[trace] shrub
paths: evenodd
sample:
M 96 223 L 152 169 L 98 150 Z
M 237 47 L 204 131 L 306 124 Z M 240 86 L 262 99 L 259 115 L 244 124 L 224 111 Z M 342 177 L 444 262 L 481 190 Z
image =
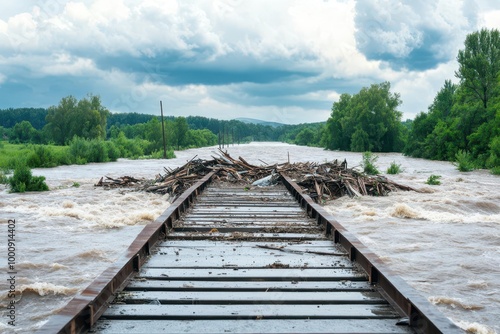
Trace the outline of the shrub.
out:
M 71 157 L 72 155 L 72 159 L 75 163 L 79 164 L 83 164 L 87 163 L 87 153 L 89 149 L 88 144 L 88 142 L 84 139 L 76 136 L 70 141 L 69 147 Z
M 474 162 L 470 154 L 466 151 L 461 150 L 457 152 L 455 156 L 456 160 L 453 164 L 453 165 L 457 167 L 458 170 L 462 172 L 466 172 L 473 171 L 475 168 Z
M 96 139 L 93 139 L 88 142 L 89 144 L 89 150 L 87 153 L 87 161 L 90 162 L 105 162 L 109 161 L 107 149 L 104 141 Z
M 57 151 L 54 153 L 55 157 L 56 162 L 57 160 L 58 165 L 70 165 L 74 163 L 75 162 L 68 149 L 68 150 Z
M 490 155 L 487 160 L 486 162 L 486 166 L 487 168 L 491 168 L 493 174 L 500 174 L 494 172 L 495 168 L 498 171 L 500 168 L 500 136 L 496 136 L 491 142 L 490 145 Z
M 33 150 L 29 155 L 27 159 L 27 165 L 32 168 L 39 167 L 54 167 L 58 165 L 58 162 L 56 157 L 50 148 L 44 145 L 34 145 Z
M 48 186 L 46 185 L 44 176 L 33 176 L 30 168 L 26 165 L 20 162 L 15 168 L 13 176 L 9 178 L 9 183 L 11 188 L 11 192 L 39 191 L 45 191 L 49 190 Z
M 116 161 L 120 156 L 120 151 L 118 147 L 112 142 L 110 141 L 106 141 L 105 144 L 106 149 L 109 161 Z
M 362 168 L 363 166 L 363 170 L 366 174 L 373 175 L 380 174 L 379 170 L 378 169 L 375 164 L 378 159 L 378 156 L 372 154 L 372 152 L 364 152 L 363 155 L 363 160 L 361 163 Z
M 426 182 L 426 184 L 431 185 L 439 185 L 442 183 L 438 180 L 442 177 L 439 175 L 430 175 Z
M 163 159 L 163 150 L 156 150 L 158 151 L 154 151 L 151 155 L 151 158 L 156 159 Z M 176 158 L 174 151 L 172 148 L 169 148 L 166 152 L 166 159 L 171 159 Z
M 491 173 L 494 175 L 500 175 L 500 166 L 496 166 L 498 167 L 494 167 L 491 169 Z
M 115 146 L 120 152 L 120 157 L 135 159 L 139 158 L 139 157 L 144 155 L 145 151 L 145 147 L 150 143 L 145 140 L 137 139 L 128 139 L 123 132 L 120 132 L 116 138 L 112 139 L 112 142 Z
M 176 158 L 176 156 L 174 152 L 173 148 L 169 148 L 166 153 L 167 153 L 167 159 L 171 159 Z
M 120 156 L 120 152 L 118 148 L 112 143 L 97 139 L 88 140 L 75 136 L 70 142 L 70 146 L 69 150 L 73 161 L 78 164 L 85 164 L 89 162 L 100 162 L 115 161 Z
M 387 174 L 398 174 L 402 172 L 403 170 L 400 164 L 396 164 L 394 160 L 393 162 L 391 162 L 390 166 L 387 170 Z

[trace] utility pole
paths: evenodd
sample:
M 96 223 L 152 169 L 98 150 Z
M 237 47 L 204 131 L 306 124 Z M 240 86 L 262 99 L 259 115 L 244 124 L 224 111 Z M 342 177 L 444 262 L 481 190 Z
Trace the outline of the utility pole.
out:
M 222 148 L 224 148 L 225 140 L 225 126 L 223 123 L 222 128 Z
M 160 100 L 161 118 L 162 129 L 163 145 L 163 158 L 165 159 L 167 158 L 166 149 L 166 139 L 165 135 L 164 120 L 163 114 L 162 101 Z

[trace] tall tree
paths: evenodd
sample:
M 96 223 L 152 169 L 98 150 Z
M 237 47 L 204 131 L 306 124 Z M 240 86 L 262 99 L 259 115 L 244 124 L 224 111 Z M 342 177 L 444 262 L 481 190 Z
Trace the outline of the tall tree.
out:
M 62 145 L 70 140 L 75 136 L 77 136 L 88 139 L 106 139 L 106 120 L 109 112 L 106 108 L 102 106 L 100 98 L 97 96 L 90 95 L 78 102 L 75 97 L 71 96 L 66 97 L 61 100 L 58 106 L 53 106 L 48 109 L 48 113 L 46 117 L 47 124 L 45 129 L 55 143 Z
M 177 148 L 180 149 L 180 147 L 185 147 L 186 145 L 186 137 L 188 129 L 188 125 L 187 121 L 185 117 L 177 117 L 175 120 L 176 139 L 177 141 Z
M 455 140 L 456 133 L 455 129 L 448 131 L 447 129 L 454 120 L 451 116 L 457 90 L 457 85 L 453 84 L 450 80 L 446 80 L 443 86 L 434 99 L 432 104 L 428 107 L 428 113 L 419 113 L 412 124 L 406 145 L 404 149 L 404 153 L 415 157 L 419 157 L 431 159 L 448 160 L 454 157 L 454 153 L 447 140 Z
M 465 42 L 465 48 L 459 51 L 457 58 L 459 65 L 459 69 L 455 72 L 456 77 L 460 79 L 460 83 L 468 94 L 470 98 L 481 101 L 483 108 L 487 109 L 489 100 L 498 86 L 498 77 L 500 69 L 500 32 L 495 29 L 491 30 L 483 29 L 481 31 L 472 33 L 467 36 Z
M 396 109 L 401 103 L 399 94 L 390 92 L 390 82 L 385 82 L 378 84 L 374 84 L 367 88 L 362 88 L 359 93 L 354 95 L 342 94 L 338 102 L 333 103 L 331 116 L 327 122 L 327 128 L 325 135 L 324 142 L 328 148 L 333 149 L 360 151 L 375 151 L 379 152 L 398 151 L 402 150 L 402 130 L 401 119 L 402 113 Z
M 481 165 L 485 165 L 492 138 L 498 134 L 498 129 L 492 126 L 495 118 L 498 104 L 494 103 L 500 94 L 500 32 L 496 29 L 489 30 L 484 29 L 467 35 L 465 42 L 465 48 L 459 51 L 457 58 L 459 65 L 459 69 L 455 74 L 460 80 L 461 87 L 459 100 L 455 107 L 455 116 L 458 120 L 457 126 L 460 132 L 461 143 L 460 148 L 471 152 Z

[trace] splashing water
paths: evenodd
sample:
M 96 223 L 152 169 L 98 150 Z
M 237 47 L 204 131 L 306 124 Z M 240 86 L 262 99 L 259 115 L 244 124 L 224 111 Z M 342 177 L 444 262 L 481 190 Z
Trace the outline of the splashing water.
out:
M 403 174 L 387 176 L 393 181 L 416 188 L 419 192 L 397 192 L 385 197 L 340 198 L 324 206 L 335 218 L 379 256 L 384 262 L 459 326 L 472 333 L 491 334 L 499 331 L 500 313 L 500 178 L 485 171 L 476 171 L 466 174 L 458 172 L 450 163 L 409 158 L 398 154 L 379 154 L 378 167 L 384 171 L 393 160 L 404 168 Z M 123 253 L 143 227 L 161 214 L 169 205 L 167 197 L 154 194 L 121 190 L 105 190 L 93 186 L 101 176 L 119 177 L 125 175 L 152 179 L 166 167 L 174 168 L 182 165 L 194 156 L 210 160 L 215 147 L 175 152 L 178 158 L 169 160 L 121 160 L 112 163 L 65 166 L 47 169 L 34 169 L 33 174 L 46 176 L 51 191 L 44 193 L 9 194 L 5 186 L 0 186 L 0 229 L 7 230 L 7 219 L 16 219 L 18 279 L 18 318 L 15 333 L 33 333 L 39 328 L 77 293 L 81 291 Z M 359 165 L 362 153 L 340 152 L 276 143 L 254 143 L 246 145 L 232 146 L 227 149 L 232 156 L 242 156 L 251 163 L 259 165 L 264 161 L 269 164 L 287 161 L 289 152 L 291 162 L 304 161 L 347 160 L 349 167 Z M 5 280 L 0 279 L 0 305 L 6 305 L 8 288 Z M 424 183 L 431 174 L 441 175 L 441 186 L 429 186 Z M 12 332 L 4 316 L 0 321 L 0 332 Z M 0 252 L 0 266 L 6 266 L 7 261 L 5 252 Z M 81 187 L 71 187 L 77 181 Z

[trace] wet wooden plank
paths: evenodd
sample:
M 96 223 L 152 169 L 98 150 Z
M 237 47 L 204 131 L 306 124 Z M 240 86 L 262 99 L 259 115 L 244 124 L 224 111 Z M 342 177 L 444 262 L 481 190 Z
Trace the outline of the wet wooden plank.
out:
M 288 192 L 284 191 L 261 192 L 251 191 L 234 191 L 230 190 L 226 191 L 214 190 L 207 190 L 203 195 L 204 198 L 217 197 L 227 196 L 227 197 L 250 198 L 272 198 L 276 197 L 280 198 L 293 198 Z
M 213 240 L 166 240 L 158 244 L 159 247 L 168 247 L 191 248 L 209 248 L 213 247 L 218 248 L 223 246 L 227 246 L 236 248 L 243 247 L 256 247 L 256 245 L 266 245 L 278 247 L 285 245 L 290 249 L 303 249 L 328 248 L 334 250 L 342 250 L 343 248 L 337 244 L 334 244 L 332 240 L 327 240 L 326 238 L 322 238 L 322 240 L 306 240 L 300 241 L 272 242 L 250 241 Z
M 284 247 L 280 250 L 254 247 L 222 247 L 204 247 L 190 248 L 164 247 L 158 248 L 158 252 L 144 265 L 145 268 L 158 267 L 230 267 L 262 267 L 271 266 L 276 263 L 293 267 L 323 267 L 346 268 L 352 268 L 353 263 L 344 256 L 334 256 L 343 254 L 330 249 L 304 249 L 303 251 Z
M 256 258 L 250 256 L 236 259 L 228 258 L 219 258 L 201 257 L 198 259 L 193 258 L 187 259 L 181 256 L 173 260 L 155 257 L 146 263 L 142 268 L 177 268 L 181 267 L 194 268 L 221 267 L 246 269 L 279 266 L 284 266 L 292 268 L 348 268 L 353 269 L 352 264 L 345 261 L 325 260 L 305 258 L 305 259 L 296 258 L 294 259 L 286 257 L 282 258 Z
M 246 218 L 245 220 L 241 219 L 226 219 L 212 218 L 212 220 L 207 219 L 203 220 L 195 219 L 188 219 L 181 221 L 176 222 L 175 225 L 182 226 L 189 226 L 193 225 L 200 226 L 207 226 L 214 227 L 230 225 L 237 226 L 247 226 L 252 227 L 257 226 L 261 227 L 270 226 L 270 227 L 275 226 L 305 227 L 309 227 L 313 229 L 318 227 L 311 225 L 311 222 L 306 222 L 302 219 L 287 219 L 263 221 L 256 220 L 255 218 L 250 219 Z
M 152 301 L 158 301 L 162 304 L 246 304 L 250 303 L 254 304 L 258 303 L 265 304 L 336 304 L 385 304 L 387 303 L 378 292 L 346 292 L 342 291 L 334 292 L 300 292 L 288 291 L 246 292 L 228 291 L 224 292 L 180 291 L 127 291 L 119 294 L 118 298 L 120 302 L 131 303 L 143 303 L 148 304 Z
M 266 268 L 248 269 L 243 269 L 229 268 L 225 269 L 215 268 L 211 269 L 165 268 L 143 268 L 137 277 L 174 280 L 204 280 L 208 279 L 227 280 L 272 280 L 276 281 L 295 280 L 329 280 L 333 281 L 344 280 L 362 280 L 366 276 L 355 270 L 349 269 L 333 269 L 329 268 L 313 269 L 297 269 L 293 268 L 285 269 L 270 269 Z
M 205 305 L 153 305 L 131 304 L 112 304 L 105 312 L 102 316 L 108 319 L 135 319 L 139 320 L 154 319 L 253 319 L 260 318 L 269 319 L 276 318 L 299 319 L 376 319 L 399 318 L 398 314 L 389 305 L 376 305 L 354 304 L 350 305 L 322 304 L 306 304 L 294 305 L 272 304 L 226 305 L 211 305 L 208 307 Z
M 212 239 L 229 240 L 266 240 L 266 241 L 279 239 L 280 240 L 288 240 L 292 241 L 299 240 L 305 240 L 303 241 L 312 240 L 325 239 L 325 235 L 321 234 L 291 233 L 247 233 L 243 232 L 225 233 L 216 233 L 204 232 L 200 233 L 186 232 L 177 232 L 168 235 L 167 238 L 171 240 L 179 239 L 188 240 L 208 240 Z
M 262 207 L 271 206 L 288 207 L 292 207 L 297 208 L 297 204 L 294 200 L 290 199 L 282 199 L 279 201 L 273 199 L 272 201 L 267 201 L 255 200 L 253 201 L 245 199 L 223 198 L 216 198 L 212 199 L 197 199 L 197 205 L 206 206 L 219 206 L 222 204 L 226 206 L 258 206 Z
M 126 288 L 126 290 L 139 290 L 144 291 L 148 290 L 165 291 L 172 291 L 179 290 L 188 291 L 192 290 L 201 291 L 325 291 L 374 291 L 375 287 L 366 281 L 277 281 L 183 281 L 152 280 L 132 280 Z
M 233 218 L 227 218 L 223 219 L 217 216 L 206 217 L 205 219 L 201 219 L 198 217 L 194 217 L 188 216 L 178 223 L 188 224 L 192 223 L 207 224 L 219 224 L 230 223 L 246 225 L 247 224 L 272 225 L 275 224 L 289 224 L 309 226 L 317 226 L 316 222 L 306 219 L 302 217 L 290 217 L 286 218 L 280 217 L 273 217 L 273 219 L 260 220 L 253 217 L 247 217 L 235 219 Z
M 414 333 L 406 326 L 395 326 L 395 319 L 376 319 L 368 320 L 364 319 L 354 320 L 337 319 L 333 320 L 316 319 L 310 320 L 306 319 L 300 320 L 263 320 L 181 320 L 177 321 L 173 320 L 155 321 L 157 320 L 136 320 L 132 322 L 124 320 L 100 320 L 95 328 L 95 334 L 112 334 L 135 333 L 139 334 L 162 333 L 205 333 L 209 334 L 218 333 L 303 333 L 310 332 L 319 333 L 338 333 L 379 334 L 384 333 L 401 334 Z
M 275 221 L 277 218 L 281 220 L 293 219 L 293 220 L 302 218 L 302 214 L 290 214 L 278 215 L 273 213 L 249 214 L 222 213 L 216 215 L 217 219 L 222 220 L 235 219 L 239 220 L 240 219 L 252 219 L 258 221 L 264 221 L 268 220 Z M 214 215 L 198 214 L 194 214 L 188 217 L 190 221 L 197 220 L 201 220 L 214 219 Z
M 224 225 L 206 226 L 208 225 L 201 226 L 193 224 L 188 224 L 177 226 L 178 225 L 173 226 L 173 232 L 193 232 L 212 233 L 216 232 L 223 233 L 242 232 L 247 233 L 265 233 L 269 232 L 276 233 L 308 233 L 310 230 L 312 234 L 318 231 L 317 230 L 313 230 L 308 227 L 275 225 L 276 226 L 238 226 Z
M 272 206 L 211 206 L 213 207 L 205 206 L 197 207 L 190 211 L 189 215 L 204 214 L 213 214 L 217 215 L 220 213 L 243 213 L 258 214 L 281 213 L 285 213 L 288 215 L 295 213 L 304 213 L 304 211 L 298 207 L 288 208 L 290 207 Z

